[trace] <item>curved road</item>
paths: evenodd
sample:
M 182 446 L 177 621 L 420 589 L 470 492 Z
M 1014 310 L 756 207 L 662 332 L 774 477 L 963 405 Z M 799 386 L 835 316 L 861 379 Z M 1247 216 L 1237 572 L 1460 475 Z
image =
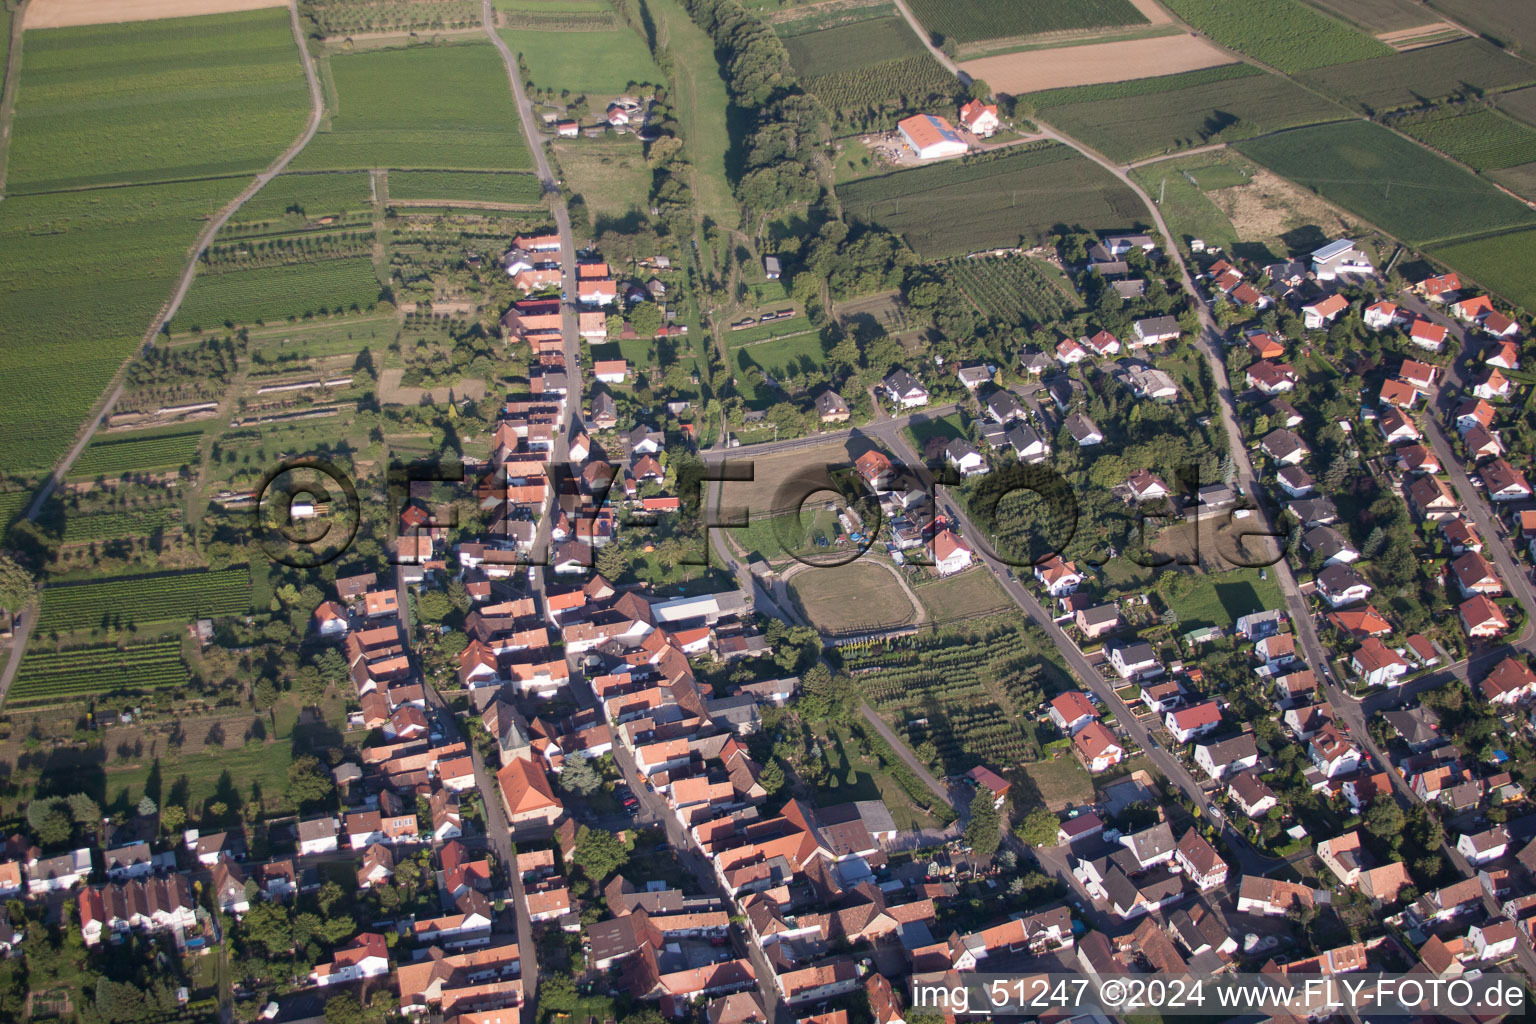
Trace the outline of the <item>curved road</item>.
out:
M 310 93 L 311 113 L 307 126 L 295 142 L 208 223 L 195 242 L 177 285 L 145 333 L 139 348 L 129 355 L 115 373 L 106 397 L 87 420 L 78 438 L 49 476 L 26 511 L 27 520 L 35 520 L 49 496 L 62 481 L 89 441 L 102 420 L 121 397 L 128 367 L 144 349 L 150 347 L 163 326 L 178 309 L 194 279 L 199 258 L 217 233 L 239 208 L 282 171 L 311 140 L 318 129 L 324 111 L 323 98 L 313 64 L 306 47 L 298 16 L 296 0 L 290 0 L 289 9 L 291 26 Z M 24 625 L 13 639 L 11 656 L 0 676 L 0 701 L 2 705 L 24 653 L 31 626 Z M 11 88 L 8 74 L 7 91 Z

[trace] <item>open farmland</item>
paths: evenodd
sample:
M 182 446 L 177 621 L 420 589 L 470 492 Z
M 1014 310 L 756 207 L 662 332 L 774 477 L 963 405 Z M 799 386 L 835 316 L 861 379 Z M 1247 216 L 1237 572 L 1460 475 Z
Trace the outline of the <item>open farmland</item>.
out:
M 1528 311 L 1536 311 L 1536 278 L 1530 271 L 1536 264 L 1536 229 L 1528 229 L 1460 243 L 1430 247 L 1433 256 L 1472 278 L 1486 288 Z
M 8 161 L 7 190 L 12 194 L 109 183 L 142 182 L 251 173 L 269 164 L 303 130 L 309 99 L 286 10 L 274 9 L 196 18 L 27 32 Z M 232 183 L 227 189 L 231 197 L 240 187 Z
M 108 4 L 93 0 L 33 0 L 27 5 L 26 26 L 29 30 L 84 25 L 136 22 L 214 14 L 283 6 L 278 0 L 115 0 Z
M 1188 87 L 1177 91 L 1041 108 L 1040 118 L 1121 163 L 1219 141 L 1230 141 L 1295 126 L 1337 119 L 1343 114 L 1338 107 L 1280 76 L 1255 75 Z
M 1180 73 L 1137 78 L 1119 81 L 1106 81 L 1030 92 L 1028 99 L 1039 109 L 1083 103 L 1113 100 L 1177 91 L 1207 84 L 1263 75 L 1263 71 L 1249 64 L 1228 62 L 1218 65 Z
M 1437 150 L 1479 171 L 1505 168 L 1536 161 L 1536 129 L 1502 116 L 1492 110 L 1482 109 L 1454 116 L 1400 126 L 1402 130 Z
M 388 176 L 388 192 L 390 200 L 437 200 L 534 205 L 539 203 L 542 193 L 538 178 L 532 174 L 452 171 L 395 171 Z
M 121 649 L 114 647 L 89 647 L 58 651 L 28 651 L 7 694 L 7 701 L 32 701 L 75 698 L 82 696 L 146 691 L 159 688 L 186 685 L 189 674 L 181 658 L 179 639 L 170 639 L 150 643 L 130 645 Z
M 7 197 L 0 205 L 0 331 L 0 379 L 11 381 L 48 380 L 48 388 L 13 389 L 11 400 L 0 406 L 0 428 L 7 440 L 6 470 L 16 473 L 47 467 L 60 456 L 119 365 L 134 349 L 169 291 L 203 222 L 239 190 L 244 181 L 212 180 L 165 185 Z
M 925 52 L 917 55 L 806 79 L 802 83 L 805 89 L 821 101 L 839 125 L 858 130 L 892 127 L 903 115 L 935 107 L 945 108 L 952 105 L 958 85 L 957 79 L 929 54 Z
M 1193 239 L 1201 239 L 1209 245 L 1229 249 L 1240 240 L 1231 221 L 1200 185 L 1200 171 L 1213 167 L 1211 154 L 1199 154 L 1183 158 L 1154 163 L 1132 170 L 1131 175 L 1149 194 L 1158 197 L 1160 210 L 1176 240 L 1186 244 Z
M 1488 176 L 1510 190 L 1528 199 L 1536 201 L 1536 161 L 1490 172 Z
M 250 609 L 251 583 L 249 572 L 244 567 L 215 571 L 200 571 L 120 578 L 98 582 L 49 586 L 44 589 L 38 627 L 42 632 L 90 629 L 109 623 L 121 626 L 166 622 L 190 621 L 196 618 L 243 613 Z
M 947 283 L 954 287 L 983 314 L 999 321 L 1035 329 L 1068 316 L 1075 304 L 1027 257 L 1004 256 L 973 259 L 960 259 L 941 265 L 940 271 Z
M 314 315 L 371 309 L 377 303 L 381 289 L 370 258 L 366 255 L 199 274 L 172 323 L 177 331 L 213 329 L 225 324 L 253 324 Z
M 172 432 L 157 431 L 117 436 L 105 435 L 89 444 L 71 468 L 71 475 L 80 477 L 115 476 L 127 473 L 148 472 L 172 469 L 196 462 L 202 436 L 200 432 L 183 430 Z
M 998 38 L 1126 25 L 1144 25 L 1148 19 L 1128 0 L 1037 0 L 1028 4 L 1010 0 L 913 0 L 910 7 L 924 27 L 941 36 L 962 43 Z
M 65 519 L 63 538 L 66 543 L 78 543 L 134 536 L 146 536 L 157 531 L 166 531 L 178 527 L 181 522 L 181 510 L 173 504 L 156 507 L 83 514 L 71 514 Z
M 422 46 L 329 57 L 339 105 L 328 132 L 319 133 L 294 161 L 293 170 L 382 168 L 480 170 L 512 170 L 529 168 L 531 160 L 525 145 L 500 58 L 489 42 L 440 46 Z
M 1165 0 L 1167 6 L 1178 16 L 1222 45 L 1246 54 L 1286 73 L 1392 54 L 1391 47 L 1297 0 L 1269 0 L 1259 5 L 1238 0 Z
M 783 40 L 795 71 L 803 80 L 926 53 L 926 49 L 901 16 L 891 16 L 862 21 L 853 24 L 787 36 Z
M 1418 27 L 1434 21 L 1424 7 L 1409 0 L 1309 0 L 1314 4 L 1360 26 L 1373 34 L 1397 32 Z
M 657 82 L 662 78 L 641 35 L 635 30 L 623 25 L 611 31 L 539 31 L 520 28 L 502 31 L 503 37 L 527 69 L 527 76 L 537 88 L 588 96 L 595 110 L 601 110 L 613 97 L 631 91 L 631 85 Z
M 1206 40 L 1187 33 L 1174 36 L 1131 39 L 1011 53 L 964 61 L 959 67 L 973 78 L 983 80 L 996 91 L 1019 94 L 1185 73 L 1232 64 L 1231 54 Z
M 1311 85 L 1355 102 L 1364 111 L 1374 114 L 1400 109 L 1451 96 L 1479 94 L 1509 89 L 1536 81 L 1536 67 L 1501 52 L 1483 40 L 1463 39 L 1365 61 L 1314 70 L 1301 77 Z
M 301 0 L 300 15 L 309 22 L 316 34 L 327 37 L 345 36 L 358 33 L 401 32 L 423 32 L 480 27 L 481 6 L 473 0 L 433 0 L 429 2 L 414 0 Z
M 235 234 L 257 229 L 300 228 L 325 218 L 344 219 L 350 214 L 364 214 L 371 220 L 372 198 L 368 173 L 359 171 L 341 173 L 283 174 L 273 179 L 240 208 L 226 225 L 221 234 Z
M 1330 201 L 1406 241 L 1424 243 L 1536 223 L 1536 212 L 1460 167 L 1378 125 L 1360 120 L 1297 129 L 1238 144 L 1240 151 L 1282 176 L 1314 190 Z
M 1054 145 L 1036 149 L 1011 148 L 987 159 L 945 163 L 855 181 L 839 190 L 847 211 L 859 220 L 880 225 L 899 234 L 926 259 L 936 259 L 1042 239 L 1060 225 L 1096 230 L 1129 229 L 1140 223 L 1146 212 L 1134 194 L 1101 168 L 1064 146 Z
M 1494 40 L 1501 45 L 1520 50 L 1528 54 L 1536 50 L 1536 5 L 1506 0 L 1433 0 L 1432 7 Z
M 1495 101 L 1498 108 L 1508 114 L 1532 125 L 1536 125 L 1536 87 L 1530 87 L 1500 94 Z

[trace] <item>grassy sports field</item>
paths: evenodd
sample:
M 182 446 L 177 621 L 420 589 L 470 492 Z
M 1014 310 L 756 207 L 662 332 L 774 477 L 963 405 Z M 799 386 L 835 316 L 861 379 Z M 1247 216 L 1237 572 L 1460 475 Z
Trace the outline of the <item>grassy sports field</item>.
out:
M 1430 243 L 1536 223 L 1536 212 L 1458 166 L 1380 126 L 1365 121 L 1350 121 L 1296 129 L 1238 144 L 1238 150 L 1282 176 L 1317 191 L 1321 196 L 1410 243 Z
M 1281 77 L 1272 75 L 1249 75 L 1158 93 L 1040 108 L 1041 118 L 1117 161 L 1127 162 L 1219 141 L 1230 141 L 1295 126 L 1337 119 L 1345 115 L 1338 106 Z
M 572 32 L 551 32 L 520 29 L 502 31 L 502 36 L 528 66 L 528 76 L 536 87 L 568 91 L 574 95 L 587 95 L 597 110 L 613 97 L 628 91 L 632 83 L 655 83 L 662 77 L 652 59 L 643 39 L 633 28 L 621 27 L 613 30 Z
M 357 169 L 368 168 L 483 170 L 520 170 L 532 166 L 499 55 L 487 41 L 334 55 L 328 59 L 339 106 L 328 131 L 318 135 L 293 162 L 293 170 Z
M 1059 226 L 1080 227 L 1090 230 L 1130 229 L 1145 220 L 1146 211 L 1136 196 L 1108 173 L 1065 146 L 1053 145 L 1042 148 L 1011 148 L 990 159 L 967 162 L 953 161 L 855 181 L 838 189 L 846 209 L 855 219 L 879 225 L 899 234 L 925 259 L 936 259 L 1043 238 Z
M 867 628 L 875 629 L 904 625 L 916 619 L 917 611 L 898 583 L 886 568 L 860 560 L 845 565 L 802 569 L 786 584 L 798 609 L 819 629 L 830 632 Z
M 13 194 L 109 183 L 157 181 L 254 172 L 270 163 L 303 129 L 310 104 L 298 52 L 285 9 L 137 23 L 42 30 L 27 32 L 8 162 L 7 191 Z

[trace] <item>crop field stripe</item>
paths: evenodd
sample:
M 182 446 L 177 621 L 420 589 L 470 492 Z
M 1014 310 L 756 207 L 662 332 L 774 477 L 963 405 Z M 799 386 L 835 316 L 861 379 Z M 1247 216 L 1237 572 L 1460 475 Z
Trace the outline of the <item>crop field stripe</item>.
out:
M 371 256 L 352 256 L 346 258 L 199 274 L 172 324 L 177 330 L 215 329 L 226 323 L 249 324 L 339 311 L 372 309 L 379 299 L 380 287 Z
M 187 669 L 180 656 L 180 640 L 165 640 L 151 643 L 131 645 L 121 649 L 110 646 L 80 648 L 61 651 L 41 651 L 35 648 L 28 651 L 8 692 L 8 700 L 26 701 L 152 689 L 185 685 L 189 679 Z
M 903 18 L 896 16 L 867 21 L 785 38 L 784 43 L 796 72 L 803 78 L 855 70 L 865 66 L 927 53 Z
M 65 518 L 63 538 L 66 543 L 72 543 L 146 535 L 155 531 L 173 529 L 181 524 L 181 511 L 176 505 L 157 508 L 70 515 Z
M 128 577 L 85 583 L 48 586 L 43 591 L 38 628 L 43 631 L 68 631 L 94 627 L 108 621 L 135 624 L 174 621 L 247 612 L 250 607 L 251 580 L 246 568 L 212 571 L 197 571 L 148 576 Z
M 1337 18 L 1295 0 L 1265 0 L 1262 4 L 1243 0 L 1163 0 L 1174 14 L 1224 47 L 1246 54 L 1286 73 L 1394 54 L 1392 48 Z
M 1531 273 L 1531 267 L 1536 266 L 1536 229 L 1527 229 L 1466 241 L 1456 241 L 1430 246 L 1428 250 L 1431 256 L 1466 274 L 1469 278 L 1513 304 L 1529 312 L 1536 311 L 1536 276 Z
M 542 197 L 542 187 L 536 176 L 530 173 L 514 172 L 505 173 L 462 171 L 395 171 L 388 174 L 389 199 L 410 200 L 476 201 L 537 205 Z
M 1427 102 L 1470 92 L 1497 94 L 1536 82 L 1536 66 L 1504 53 L 1483 40 L 1462 37 L 1454 41 L 1334 67 L 1319 67 L 1298 77 L 1324 92 L 1348 98 L 1369 114 L 1377 114 L 1418 107 Z
M 1536 161 L 1536 129 L 1503 116 L 1493 110 L 1481 109 L 1453 116 L 1418 122 L 1401 126 L 1401 130 L 1437 150 L 1464 163 L 1478 171 L 1496 170 Z
M 1082 103 L 1177 91 L 1199 85 L 1263 75 L 1264 71 L 1250 64 L 1239 62 L 1189 72 L 1133 79 L 1124 81 L 1037 91 L 1026 95 L 1038 110 L 1073 103 Z
M 113 439 L 109 436 L 88 445 L 71 468 L 71 476 L 83 477 L 168 469 L 195 462 L 202 438 L 200 431 L 155 436 Z
M 977 42 L 988 39 L 1027 36 L 1045 33 L 1117 26 L 1149 24 L 1147 19 L 1129 0 L 1036 0 L 1026 3 L 1019 0 L 912 0 L 910 6 L 914 15 L 930 31 L 959 43 Z

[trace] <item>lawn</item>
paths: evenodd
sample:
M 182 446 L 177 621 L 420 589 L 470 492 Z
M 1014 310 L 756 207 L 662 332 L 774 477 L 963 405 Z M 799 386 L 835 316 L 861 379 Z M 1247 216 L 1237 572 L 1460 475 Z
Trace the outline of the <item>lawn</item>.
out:
M 733 348 L 734 360 L 739 370 L 746 370 L 753 365 L 779 380 L 791 375 L 815 372 L 824 364 L 825 355 L 819 333 L 812 331 L 801 334 Z
M 934 621 L 948 621 L 969 618 L 989 612 L 1009 609 L 1011 603 L 988 570 L 978 569 L 920 585 L 915 591 Z
M 989 39 L 1113 26 L 1146 24 L 1147 20 L 1129 0 L 1035 0 L 1026 4 L 1013 0 L 913 0 L 910 6 L 920 22 L 934 34 L 963 43 Z
M 1536 67 L 1500 51 L 1483 40 L 1463 39 L 1335 67 L 1321 67 L 1302 76 L 1308 84 L 1355 101 L 1366 112 L 1377 113 L 1418 106 L 1426 102 L 1454 95 L 1478 95 L 1536 82 Z
M 661 77 L 642 36 L 633 29 L 622 27 L 611 31 L 558 32 L 521 29 L 501 30 L 501 35 L 528 68 L 528 77 L 537 88 L 588 96 L 594 110 L 601 110 L 614 96 L 639 91 L 630 87 L 643 83 L 656 83 Z
M 259 797 L 267 813 L 296 810 L 287 796 L 287 770 L 291 760 L 290 743 L 280 741 L 271 744 L 255 743 L 237 748 L 204 747 L 183 756 L 170 748 L 159 759 L 142 758 L 126 765 L 110 761 L 105 770 L 107 805 L 134 806 L 142 795 L 151 774 L 157 770 L 165 786 L 161 800 L 186 807 L 191 818 L 201 817 L 206 803 L 221 798 L 232 810 Z
M 1074 806 L 1092 805 L 1095 793 L 1092 778 L 1077 760 L 1068 753 L 1054 760 L 1034 762 L 1024 765 L 1024 771 L 1035 788 L 1045 806 L 1055 812 Z
M 1536 264 L 1536 229 L 1527 229 L 1467 242 L 1430 247 L 1431 255 L 1463 272 L 1484 287 L 1528 311 L 1536 311 L 1536 279 L 1530 271 Z
M 916 618 L 916 609 L 888 569 L 861 559 L 844 565 L 806 568 L 800 571 L 786 584 L 796 607 L 805 618 L 824 633 L 841 633 L 889 628 L 908 624 Z
M 644 212 L 647 208 L 653 173 L 646 162 L 642 145 L 629 139 L 581 139 L 555 142 L 553 148 L 567 188 L 584 203 L 594 227 L 605 218 L 621 218 L 632 212 Z
M 1170 92 L 1044 108 L 1040 118 L 1121 163 L 1221 141 L 1230 141 L 1295 126 L 1339 119 L 1344 114 L 1338 106 L 1277 75 L 1256 75 L 1198 85 Z
M 286 9 L 271 9 L 213 16 L 30 31 L 25 35 L 25 59 L 18 85 L 6 189 L 11 195 L 106 183 L 143 182 L 251 173 L 267 165 L 302 132 L 309 107 L 308 92 Z
M 1238 150 L 1284 177 L 1313 189 L 1332 202 L 1410 243 L 1426 243 L 1536 223 L 1536 212 L 1458 166 L 1380 126 L 1361 120 L 1296 129 L 1237 144 Z
M 1173 13 L 1223 46 L 1242 52 L 1283 72 L 1292 72 L 1392 54 L 1390 47 L 1342 21 L 1296 0 L 1270 0 L 1258 5 L 1237 0 L 1165 0 Z
M 1097 231 L 1135 228 L 1148 216 L 1139 199 L 1106 171 L 1064 146 L 1052 145 L 1039 148 L 1016 147 L 989 158 L 961 162 L 953 161 L 864 179 L 839 187 L 846 211 L 857 220 L 877 224 L 901 235 L 925 259 L 938 259 L 986 249 L 1032 243 L 1068 226 Z
M 668 44 L 674 67 L 674 104 L 687 146 L 689 160 L 694 169 L 694 202 L 697 213 L 725 227 L 735 227 L 740 216 L 726 173 L 726 157 L 731 145 L 726 113 L 731 107 L 711 38 L 691 20 L 677 0 L 651 0 L 646 7 Z
M 317 135 L 293 162 L 294 170 L 379 168 L 479 170 L 520 170 L 531 165 L 500 57 L 488 42 L 338 54 L 329 58 L 339 106 L 328 130 Z
M 883 767 L 878 758 L 860 753 L 859 744 L 846 725 L 828 727 L 822 747 L 828 762 L 827 781 L 815 791 L 814 801 L 820 808 L 859 800 L 884 800 L 898 830 L 941 828 L 943 823 L 918 805 Z
M 921 414 L 910 422 L 909 430 L 916 443 L 915 447 L 920 455 L 927 442 L 934 438 L 941 438 L 946 441 L 968 438 L 965 414 L 959 410 L 942 417 L 928 417 Z
M 1260 569 L 1242 568 L 1214 574 L 1199 572 L 1181 573 L 1174 587 L 1174 595 L 1167 599 L 1178 616 L 1178 629 L 1182 632 L 1209 626 L 1231 630 L 1237 618 L 1249 613 L 1284 607 L 1278 583 L 1272 573 L 1267 581 L 1260 579 Z

